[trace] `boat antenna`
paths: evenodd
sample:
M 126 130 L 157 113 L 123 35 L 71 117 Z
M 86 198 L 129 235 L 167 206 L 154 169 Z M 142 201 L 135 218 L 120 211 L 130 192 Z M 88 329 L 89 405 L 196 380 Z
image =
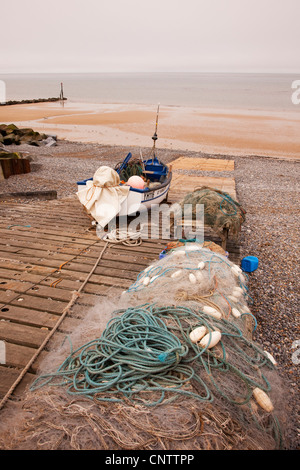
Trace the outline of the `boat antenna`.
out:
M 153 143 L 153 147 L 152 151 L 153 155 L 152 162 L 155 156 L 155 148 L 156 140 L 158 139 L 157 134 L 158 120 L 159 108 L 160 104 L 158 104 L 157 112 L 156 116 L 155 131 L 153 137 L 152 135 Z

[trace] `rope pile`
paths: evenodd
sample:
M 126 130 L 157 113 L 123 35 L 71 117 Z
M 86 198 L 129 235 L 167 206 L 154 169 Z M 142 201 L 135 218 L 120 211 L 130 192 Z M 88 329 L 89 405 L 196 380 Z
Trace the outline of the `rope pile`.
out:
M 223 402 L 223 408 L 237 407 L 241 409 L 240 415 L 245 422 L 255 419 L 257 426 L 263 428 L 262 419 L 268 421 L 269 430 L 280 444 L 281 440 L 281 431 L 277 417 L 272 413 L 261 410 L 264 414 L 263 418 L 255 416 L 252 410 L 254 399 L 253 393 L 256 388 L 268 394 L 272 389 L 267 375 L 274 370 L 274 365 L 267 355 L 254 343 L 246 339 L 240 329 L 230 321 L 223 318 L 218 320 L 205 313 L 198 308 L 144 305 L 115 311 L 116 316 L 109 322 L 101 337 L 86 344 L 70 354 L 55 373 L 40 375 L 31 386 L 31 392 L 49 384 L 66 387 L 68 394 L 87 397 L 95 401 L 120 403 L 129 401 L 149 406 L 153 406 L 163 403 L 167 403 L 181 396 L 194 399 L 202 403 Z M 209 339 L 205 347 L 193 342 L 190 336 L 191 331 L 201 326 L 205 326 Z M 215 330 L 221 333 L 221 339 L 218 345 L 211 348 L 210 341 Z
M 163 321 L 144 308 L 138 308 L 127 310 L 109 322 L 101 337 L 88 343 L 72 353 L 59 368 L 56 373 L 38 377 L 32 385 L 31 391 L 50 383 L 57 385 L 67 386 L 69 394 L 78 394 L 96 398 L 101 401 L 120 401 L 122 398 L 116 398 L 116 394 L 120 393 L 125 397 L 129 398 L 143 390 L 162 390 L 173 382 L 172 370 L 176 368 L 180 361 L 188 352 L 188 348 L 180 343 L 179 339 L 170 332 Z
M 103 236 L 102 235 L 102 239 L 110 243 L 111 243 L 115 244 L 120 243 L 126 246 L 136 246 L 141 245 L 142 241 L 142 235 L 140 231 L 131 231 L 127 230 L 115 229 L 116 230 L 112 230 Z

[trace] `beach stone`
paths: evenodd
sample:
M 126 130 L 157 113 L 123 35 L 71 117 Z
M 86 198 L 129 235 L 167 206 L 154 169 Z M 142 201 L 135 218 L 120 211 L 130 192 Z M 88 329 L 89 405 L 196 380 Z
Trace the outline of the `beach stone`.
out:
M 40 145 L 40 143 L 38 141 L 34 140 L 33 140 L 29 142 L 28 141 L 29 145 L 30 145 L 39 147 Z
M 10 145 L 14 143 L 14 135 L 12 134 L 8 134 L 3 137 L 3 141 L 4 145 Z
M 8 126 L 7 124 L 6 130 L 10 132 L 13 132 L 18 130 L 18 127 L 17 126 L 13 124 L 9 124 Z
M 57 146 L 57 144 L 56 139 L 55 141 L 52 137 L 48 137 L 45 141 L 45 143 L 46 147 L 50 147 Z
M 55 140 L 56 142 L 57 140 L 57 135 L 47 134 L 46 138 L 47 136 L 47 138 L 51 138 Z

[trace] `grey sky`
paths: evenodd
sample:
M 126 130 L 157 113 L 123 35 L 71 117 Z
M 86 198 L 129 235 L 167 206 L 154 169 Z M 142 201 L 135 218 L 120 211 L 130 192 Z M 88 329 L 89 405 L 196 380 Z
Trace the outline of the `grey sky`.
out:
M 118 71 L 241 71 L 300 72 L 300 0 L 104 0 L 16 0 L 2 9 L 5 13 L 1 20 L 0 37 L 0 73 L 26 72 L 95 72 Z

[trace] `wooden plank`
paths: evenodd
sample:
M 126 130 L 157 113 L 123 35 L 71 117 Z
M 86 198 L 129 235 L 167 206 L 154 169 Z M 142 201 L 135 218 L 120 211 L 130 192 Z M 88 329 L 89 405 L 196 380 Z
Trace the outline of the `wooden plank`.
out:
M 234 160 L 224 159 L 201 158 L 185 157 L 180 157 L 175 160 L 171 161 L 170 164 L 172 167 L 172 171 L 181 170 L 187 170 L 210 171 L 221 171 L 219 172 L 228 171 L 234 171 Z
M 17 368 L 12 368 L 0 366 L 0 397 L 3 398 L 6 394 L 10 388 L 15 382 L 18 378 L 21 372 L 21 370 Z M 14 395 L 16 397 L 21 397 L 25 390 L 34 379 L 35 377 L 33 374 L 27 373 L 15 390 Z
M 234 199 L 236 199 L 235 180 L 234 178 L 220 177 L 206 177 L 185 175 L 179 174 L 175 174 L 172 179 L 170 190 L 168 196 L 168 200 L 173 203 L 181 201 L 187 193 L 191 192 L 198 188 L 202 186 L 206 186 L 211 188 L 220 190 L 227 193 Z
M 39 347 L 50 332 L 41 328 L 37 328 L 26 325 L 22 325 L 15 323 L 4 321 L 0 321 L 0 339 L 9 342 L 26 346 L 33 348 Z
M 29 308 L 33 310 L 47 311 L 49 313 L 60 315 L 68 302 L 63 302 L 55 300 L 43 298 L 35 297 L 25 294 L 20 294 L 22 295 L 17 295 L 16 299 L 11 301 L 11 305 L 20 306 L 24 308 Z
M 6 342 L 6 360 L 5 365 L 8 367 L 24 368 L 31 359 L 36 352 L 36 348 L 29 347 L 27 346 L 19 345 L 12 343 Z
M 39 311 L 28 308 L 24 308 L 19 306 L 8 304 L 10 305 L 0 306 L 0 319 L 2 319 L 29 326 L 38 327 L 53 328 L 56 324 L 58 319 L 57 315 L 48 313 L 47 311 Z

